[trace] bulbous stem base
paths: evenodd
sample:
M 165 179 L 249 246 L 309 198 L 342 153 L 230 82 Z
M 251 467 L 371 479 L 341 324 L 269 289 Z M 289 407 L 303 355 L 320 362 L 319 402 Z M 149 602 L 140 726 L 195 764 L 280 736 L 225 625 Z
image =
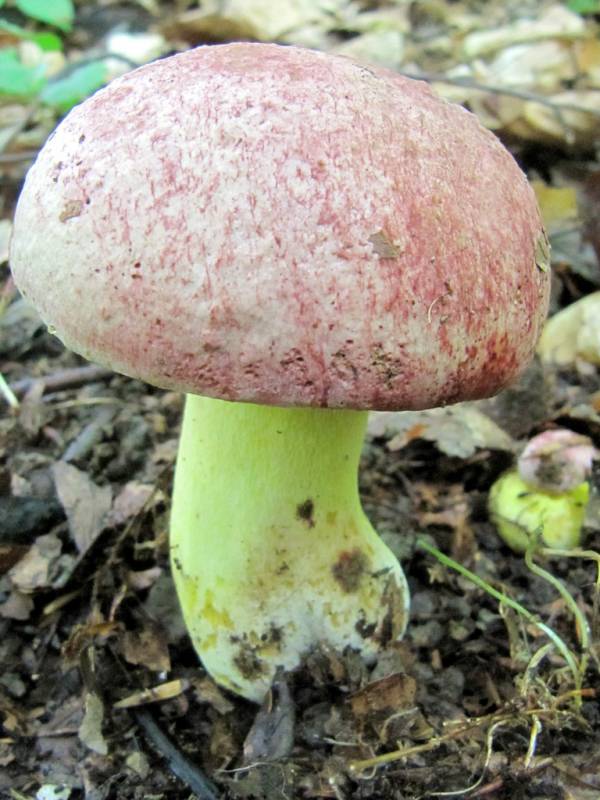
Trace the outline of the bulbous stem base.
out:
M 279 667 L 290 670 L 313 648 L 323 642 L 339 650 L 351 646 L 370 659 L 386 644 L 403 636 L 410 601 L 404 575 L 394 555 L 376 534 L 361 508 L 357 486 L 357 470 L 368 413 L 344 410 L 276 408 L 189 396 L 187 400 L 176 471 L 171 521 L 171 558 L 175 581 L 188 631 L 205 667 L 217 682 L 252 700 L 261 701 Z

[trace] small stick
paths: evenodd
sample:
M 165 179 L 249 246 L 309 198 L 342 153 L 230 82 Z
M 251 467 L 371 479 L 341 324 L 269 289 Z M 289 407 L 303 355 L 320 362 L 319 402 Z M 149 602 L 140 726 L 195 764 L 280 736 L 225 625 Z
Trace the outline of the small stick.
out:
M 441 83 L 487 93 L 509 96 L 529 102 L 533 102 L 547 107 L 559 113 L 563 111 L 572 111 L 586 113 L 594 117 L 600 118 L 600 109 L 596 109 L 569 102 L 561 103 L 553 100 L 551 96 L 542 95 L 527 91 L 505 86 L 479 83 L 468 77 L 452 77 L 440 73 L 414 72 L 398 70 L 399 74 L 411 79 L 432 83 Z
M 73 441 L 68 446 L 62 457 L 62 461 L 67 462 L 78 460 L 85 456 L 101 438 L 104 426 L 111 422 L 117 411 L 116 406 L 102 406 L 93 420 L 85 426 Z
M 131 712 L 153 746 L 167 761 L 169 769 L 192 790 L 199 800 L 219 800 L 216 786 L 189 760 L 180 752 L 159 726 L 149 710 L 139 708 L 130 710 Z
M 111 377 L 115 374 L 112 370 L 96 365 L 87 365 L 85 366 L 65 369 L 41 378 L 26 378 L 15 382 L 10 386 L 16 396 L 23 396 L 35 382 L 42 381 L 44 385 L 44 393 L 70 388 L 76 388 L 91 382 L 104 380 Z

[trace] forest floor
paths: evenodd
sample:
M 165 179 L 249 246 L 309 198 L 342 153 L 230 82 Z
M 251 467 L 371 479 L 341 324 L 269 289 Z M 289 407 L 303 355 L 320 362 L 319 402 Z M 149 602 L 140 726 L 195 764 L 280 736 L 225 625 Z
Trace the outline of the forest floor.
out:
M 19 402 L 11 408 L 4 391 L 0 435 L 0 796 L 14 799 L 249 798 L 276 800 L 311 798 L 402 800 L 449 797 L 495 800 L 598 800 L 600 793 L 600 596 L 597 577 L 600 554 L 600 470 L 596 464 L 582 550 L 562 556 L 536 554 L 536 562 L 565 587 L 589 625 L 590 643 L 582 653 L 580 629 L 563 594 L 501 541 L 486 509 L 489 490 L 532 434 L 559 426 L 587 435 L 600 447 L 600 371 L 585 359 L 560 367 L 535 361 L 518 385 L 493 400 L 459 405 L 442 411 L 372 415 L 361 466 L 360 487 L 364 507 L 374 525 L 403 563 L 413 599 L 407 636 L 367 668 L 354 653 L 314 652 L 293 673 L 281 676 L 262 709 L 219 689 L 205 674 L 188 639 L 179 612 L 168 565 L 169 498 L 183 398 L 91 365 L 66 350 L 11 288 L 6 260 L 10 222 L 24 173 L 60 113 L 33 100 L 0 97 L 0 168 L 2 172 L 0 370 Z M 140 35 L 151 33 L 155 56 L 204 42 L 251 38 L 307 44 L 384 62 L 410 73 L 424 73 L 443 94 L 472 108 L 505 142 L 534 183 L 553 246 L 553 313 L 600 288 L 600 168 L 597 162 L 600 72 L 597 18 L 561 3 L 312 2 L 283 2 L 270 17 L 263 2 L 226 3 L 79 2 L 71 31 L 61 31 L 66 62 L 98 54 L 116 30 L 121 36 L 121 61 L 139 58 Z M 540 620 L 565 642 L 578 668 L 576 676 L 538 625 Z M 421 542 L 438 548 L 480 579 L 478 583 L 438 560 Z M 480 585 L 482 579 L 507 599 L 502 603 Z M 19 13 L 9 2 L 7 12 L 14 23 Z M 517 613 L 512 599 L 530 613 Z

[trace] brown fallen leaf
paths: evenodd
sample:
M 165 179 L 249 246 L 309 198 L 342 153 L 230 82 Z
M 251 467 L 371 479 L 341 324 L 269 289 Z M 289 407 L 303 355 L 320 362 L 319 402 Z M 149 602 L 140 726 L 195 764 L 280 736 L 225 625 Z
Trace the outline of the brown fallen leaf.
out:
M 396 673 L 372 682 L 353 694 L 350 698 L 350 702 L 353 713 L 359 717 L 365 717 L 382 712 L 394 712 L 410 708 L 414 705 L 417 687 L 415 679 L 411 676 L 401 673 Z
M 282 677 L 276 676 L 261 708 L 258 712 L 244 742 L 243 751 L 243 760 L 245 765 L 257 761 L 278 760 L 287 756 L 290 752 L 293 745 L 295 724 L 295 706 L 286 682 Z
M 80 554 L 85 553 L 93 543 L 104 528 L 106 524 L 112 501 L 112 494 L 109 486 L 98 487 L 86 473 L 65 462 L 56 462 L 52 468 L 57 494 L 64 508 L 68 520 L 70 533 Z
M 526 102 L 523 107 L 523 119 L 532 130 L 528 138 L 549 143 L 565 143 L 571 146 L 583 148 L 593 147 L 597 139 L 598 123 L 600 115 L 600 98 L 597 90 L 570 90 L 558 93 L 552 96 L 553 107 L 534 102 Z
M 78 730 L 79 738 L 88 748 L 101 755 L 107 755 L 108 751 L 108 745 L 102 733 L 102 725 L 104 717 L 104 708 L 101 698 L 94 692 L 88 692 L 85 697 L 85 714 L 82 722 Z
M 144 781 L 150 773 L 150 764 L 146 755 L 137 749 L 126 758 L 126 766 L 133 771 Z
M 387 448 L 392 451 L 400 450 L 416 438 L 421 438 L 435 443 L 439 450 L 447 455 L 467 458 L 471 456 L 479 449 L 490 449 L 512 452 L 516 446 L 511 437 L 472 403 L 460 403 L 448 408 L 441 408 L 422 411 L 390 412 L 376 412 L 370 415 L 368 432 L 371 436 L 389 438 Z
M 576 189 L 571 186 L 563 186 L 555 187 L 547 184 L 540 180 L 531 181 L 538 202 L 546 230 L 550 234 L 573 225 L 577 221 L 578 213 Z
M 104 639 L 119 632 L 121 627 L 120 623 L 111 621 L 107 622 L 103 621 L 91 621 L 84 625 L 75 626 L 72 630 L 69 638 L 63 647 L 63 655 L 65 666 L 70 667 L 78 663 L 83 652 L 96 638 Z
M 552 39 L 562 39 L 573 40 L 586 38 L 586 30 L 584 21 L 581 16 L 571 11 L 561 3 L 555 3 L 546 8 L 534 17 L 526 18 L 519 18 L 508 24 L 474 32 L 466 36 L 463 42 L 463 55 L 468 59 L 472 59 L 500 51 L 507 47 L 522 43 Z
M 216 710 L 218 714 L 223 715 L 227 714 L 233 711 L 235 707 L 233 703 L 229 700 L 212 679 L 207 676 L 202 678 L 192 678 L 191 683 L 197 700 L 201 703 L 206 703 Z
M 124 658 L 131 664 L 144 666 L 151 670 L 158 672 L 168 672 L 171 668 L 171 664 L 168 645 L 160 626 L 148 620 L 141 631 L 126 631 L 122 639 L 122 649 Z
M 600 290 L 590 294 L 566 307 L 550 318 L 544 326 L 537 350 L 543 361 L 553 363 L 560 366 L 573 365 L 580 361 L 596 365 L 600 365 Z
M 144 508 L 149 501 L 155 491 L 155 487 L 149 484 L 144 484 L 137 481 L 129 481 L 122 489 L 115 499 L 109 516 L 111 525 L 121 525 L 129 519 L 138 515 Z M 162 494 L 157 491 L 156 501 L 162 498 Z
M 62 553 L 62 541 L 54 534 L 47 534 L 37 538 L 26 554 L 8 573 L 12 586 L 24 593 L 31 593 L 39 589 L 48 588 L 59 588 L 65 583 L 73 568 L 74 560 L 71 556 Z
M 13 590 L 6 601 L 0 607 L 0 618 L 23 621 L 28 619 L 33 609 L 33 601 L 30 596 L 22 593 L 16 590 Z
M 219 40 L 234 39 L 255 39 L 264 41 L 287 40 L 294 29 L 309 25 L 324 27 L 335 19 L 335 9 L 345 4 L 345 0 L 329 0 L 327 10 L 319 0 L 278 0 L 277 4 L 269 0 L 205 0 L 201 8 L 189 10 L 170 18 L 163 28 L 163 33 L 170 38 L 182 38 L 188 41 L 198 41 L 206 38 Z

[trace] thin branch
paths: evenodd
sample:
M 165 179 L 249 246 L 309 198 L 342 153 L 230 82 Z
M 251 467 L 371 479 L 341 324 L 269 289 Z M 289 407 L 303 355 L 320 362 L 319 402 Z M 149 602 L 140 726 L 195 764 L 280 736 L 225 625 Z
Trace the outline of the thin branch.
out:
M 220 800 L 216 786 L 189 760 L 182 753 L 167 736 L 160 727 L 149 710 L 140 708 L 131 711 L 131 712 L 153 746 L 167 761 L 169 769 L 192 790 L 199 800 Z
M 432 73 L 424 72 L 416 73 L 399 69 L 399 74 L 411 79 L 424 81 L 428 83 L 443 83 L 486 93 L 503 95 L 517 98 L 525 101 L 532 102 L 548 107 L 558 113 L 565 111 L 572 111 L 586 113 L 600 119 L 600 109 L 594 109 L 570 102 L 560 103 L 550 97 L 523 90 L 502 86 L 479 83 L 470 78 L 452 77 L 439 73 Z
M 40 381 L 44 383 L 44 393 L 52 392 L 70 388 L 77 388 L 88 383 L 109 379 L 115 375 L 112 370 L 95 365 L 87 365 L 85 366 L 65 369 L 49 375 L 36 378 L 26 378 L 12 383 L 11 388 L 16 396 L 24 396 L 34 384 Z

